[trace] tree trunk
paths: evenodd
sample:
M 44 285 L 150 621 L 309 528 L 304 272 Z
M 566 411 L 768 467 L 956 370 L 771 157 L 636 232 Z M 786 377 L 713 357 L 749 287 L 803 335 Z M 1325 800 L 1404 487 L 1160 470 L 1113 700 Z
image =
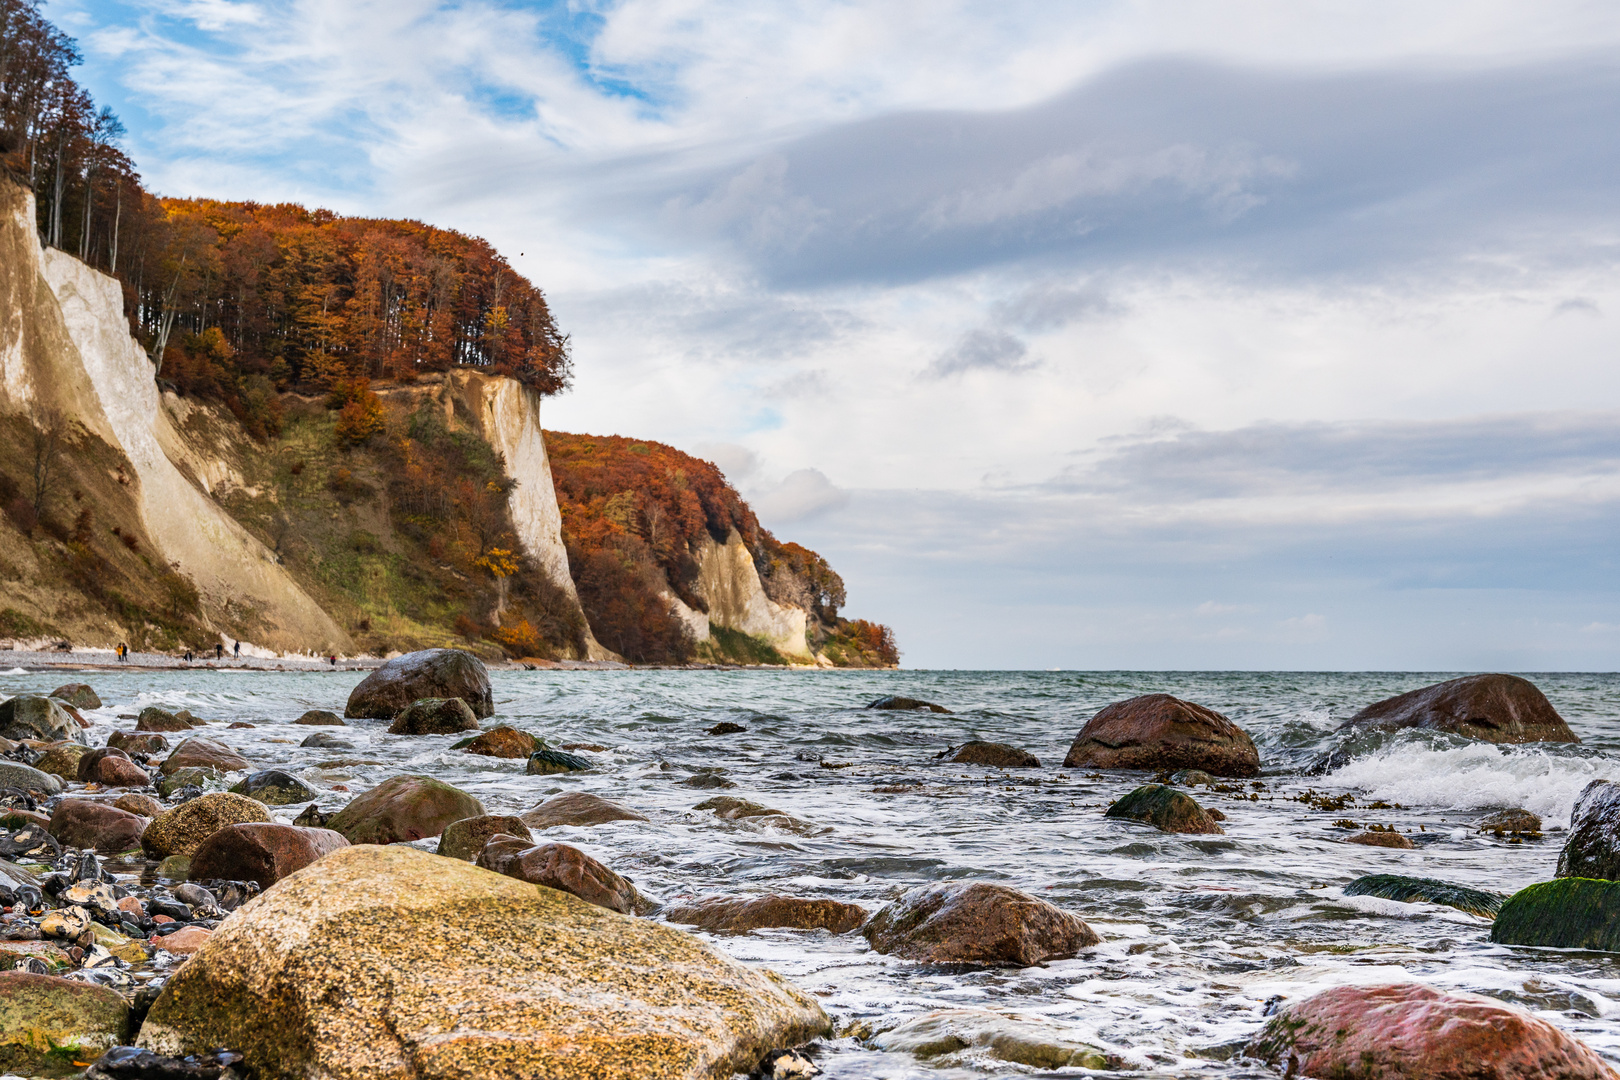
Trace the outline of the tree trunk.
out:
M 121 215 L 121 204 L 122 184 L 119 183 L 116 190 L 115 216 L 111 232 L 109 275 L 116 275 L 117 269 L 118 247 L 118 234 Z

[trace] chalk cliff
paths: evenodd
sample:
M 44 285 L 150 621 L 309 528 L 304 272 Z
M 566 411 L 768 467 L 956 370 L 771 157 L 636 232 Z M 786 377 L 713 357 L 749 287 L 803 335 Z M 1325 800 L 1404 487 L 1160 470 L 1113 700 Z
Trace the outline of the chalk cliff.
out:
M 807 614 L 803 609 L 776 603 L 767 596 L 752 557 L 740 535 L 734 528 L 723 545 L 704 535 L 695 554 L 699 567 L 695 590 L 708 605 L 708 613 L 695 611 L 672 593 L 665 596 L 697 642 L 710 640 L 711 624 L 762 639 L 789 658 L 803 662 L 814 660 L 807 636 Z

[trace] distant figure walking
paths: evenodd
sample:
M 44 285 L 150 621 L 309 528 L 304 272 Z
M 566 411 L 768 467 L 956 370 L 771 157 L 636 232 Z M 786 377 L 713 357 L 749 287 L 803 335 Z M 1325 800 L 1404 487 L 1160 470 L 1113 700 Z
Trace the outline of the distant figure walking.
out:
M 233 649 L 235 657 L 239 659 L 241 655 L 241 644 L 239 640 L 234 643 L 234 649 Z
M 215 647 L 216 655 L 216 660 L 222 660 L 224 651 L 222 643 L 216 643 Z
M 120 662 L 127 662 L 128 652 L 128 646 L 124 643 L 120 643 L 117 648 L 116 652 L 117 658 Z
M 334 667 L 337 663 L 337 659 L 334 654 L 329 656 L 329 664 Z
M 191 650 L 187 649 L 184 654 L 184 659 L 187 664 L 191 663 L 193 658 L 193 654 Z

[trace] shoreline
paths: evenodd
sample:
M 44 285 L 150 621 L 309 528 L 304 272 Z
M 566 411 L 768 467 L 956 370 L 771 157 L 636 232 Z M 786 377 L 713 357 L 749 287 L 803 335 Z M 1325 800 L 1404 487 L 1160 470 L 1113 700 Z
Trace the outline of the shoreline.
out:
M 131 651 L 126 661 L 119 662 L 111 650 L 43 650 L 0 647 L 0 673 L 14 668 L 30 672 L 61 671 L 112 672 L 136 669 L 151 671 L 237 671 L 297 673 L 374 670 L 387 662 L 388 658 L 370 657 L 338 658 L 336 665 L 318 657 L 229 655 L 220 660 L 200 657 L 189 662 L 169 654 Z M 491 670 L 627 671 L 632 670 L 746 671 L 761 670 L 800 671 L 844 670 L 891 670 L 895 669 L 822 668 L 817 665 L 734 665 L 702 663 L 679 665 L 635 665 L 612 661 L 547 660 L 533 657 L 516 660 L 480 660 Z

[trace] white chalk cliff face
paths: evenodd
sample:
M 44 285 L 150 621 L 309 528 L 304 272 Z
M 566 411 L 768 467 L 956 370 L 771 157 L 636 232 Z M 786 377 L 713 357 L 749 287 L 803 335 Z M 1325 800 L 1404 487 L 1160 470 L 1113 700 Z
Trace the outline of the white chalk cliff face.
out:
M 699 575 L 695 590 L 709 606 L 707 615 L 689 608 L 671 593 L 668 598 L 677 615 L 685 621 L 698 641 L 708 640 L 710 623 L 767 640 L 781 653 L 808 661 L 813 655 L 807 640 L 807 613 L 799 608 L 777 604 L 766 595 L 751 555 L 739 534 L 733 529 L 723 546 L 705 535 L 695 556 L 699 564 Z

